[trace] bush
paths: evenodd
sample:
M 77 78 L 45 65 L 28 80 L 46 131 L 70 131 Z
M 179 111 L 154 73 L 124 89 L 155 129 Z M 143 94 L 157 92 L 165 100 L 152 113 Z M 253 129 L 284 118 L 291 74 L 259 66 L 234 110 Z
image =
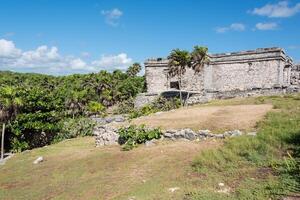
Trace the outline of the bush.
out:
M 114 110 L 114 114 L 126 114 L 132 112 L 133 109 L 134 111 L 134 102 L 133 98 L 130 98 L 130 99 L 123 101 L 119 103 L 117 108 L 118 109 Z
M 67 119 L 61 122 L 61 130 L 55 137 L 53 143 L 61 141 L 65 139 L 69 139 L 79 137 L 87 136 L 91 136 L 93 132 L 93 128 L 95 124 L 95 122 L 89 118 L 87 118 L 81 117 L 83 118 Z
M 95 115 L 99 114 L 104 116 L 105 115 L 105 111 L 106 109 L 104 105 L 98 102 L 94 101 L 90 101 L 87 106 L 87 114 L 90 115 Z
M 125 150 L 130 150 L 137 146 L 139 144 L 145 143 L 147 141 L 154 139 L 158 139 L 161 137 L 161 133 L 160 129 L 149 129 L 147 128 L 143 125 L 139 126 L 131 125 L 132 126 L 120 128 L 118 131 L 119 135 L 119 142 L 122 146 L 123 144 L 122 149 Z
M 147 115 L 161 111 L 170 111 L 168 110 L 176 109 L 180 107 L 180 100 L 177 98 L 167 98 L 160 96 L 160 97 L 156 99 L 153 103 L 146 105 L 143 107 L 142 108 L 131 111 L 130 115 L 129 116 L 130 119 L 133 119 L 138 117 Z

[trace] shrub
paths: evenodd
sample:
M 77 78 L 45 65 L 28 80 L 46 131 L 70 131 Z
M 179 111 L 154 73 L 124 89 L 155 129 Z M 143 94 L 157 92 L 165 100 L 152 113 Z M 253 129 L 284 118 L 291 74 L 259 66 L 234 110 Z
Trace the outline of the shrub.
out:
M 126 114 L 132 112 L 133 109 L 134 111 L 134 103 L 133 98 L 130 98 L 130 99 L 123 101 L 119 103 L 117 109 L 113 112 L 116 114 Z
M 125 150 L 130 150 L 137 146 L 139 144 L 145 143 L 147 141 L 154 139 L 158 139 L 161 137 L 161 133 L 160 129 L 149 129 L 144 126 L 145 125 L 138 126 L 132 125 L 128 127 L 123 127 L 118 130 L 119 136 L 119 142 L 122 146 L 123 144 L 122 149 Z
M 67 119 L 61 122 L 61 130 L 55 137 L 53 143 L 61 141 L 65 139 L 69 139 L 79 137 L 87 136 L 91 136 L 93 132 L 93 128 L 95 124 L 95 122 L 89 118 L 87 118 L 81 117 L 83 118 Z
M 106 109 L 104 105 L 98 102 L 94 101 L 90 101 L 87 106 L 87 110 L 89 115 L 94 115 L 98 114 L 105 115 L 105 111 Z
M 156 99 L 153 103 L 146 105 L 143 107 L 139 109 L 134 110 L 130 113 L 129 118 L 131 119 L 147 115 L 161 111 L 168 111 L 170 110 L 179 108 L 181 103 L 180 104 L 180 100 L 177 98 L 167 98 L 160 96 L 160 97 Z

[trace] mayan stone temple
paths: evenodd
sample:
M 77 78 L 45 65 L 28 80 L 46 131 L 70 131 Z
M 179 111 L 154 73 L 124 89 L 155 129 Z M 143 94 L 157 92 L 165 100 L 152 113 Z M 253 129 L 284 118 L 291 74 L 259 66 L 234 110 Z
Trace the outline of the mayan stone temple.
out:
M 209 55 L 209 61 L 200 72 L 196 73 L 191 69 L 188 68 L 182 78 L 182 84 L 181 89 L 185 97 L 187 104 L 191 104 L 205 102 L 214 99 L 263 95 L 269 95 L 295 92 L 299 90 L 300 78 L 300 69 L 299 65 L 295 65 L 290 57 L 286 55 L 283 48 L 260 48 L 255 50 L 218 54 L 213 54 Z M 148 59 L 145 63 L 145 72 L 147 87 L 147 93 L 139 95 L 136 99 L 136 106 L 139 107 L 151 102 L 159 95 L 169 96 L 178 94 L 178 77 L 172 78 L 168 75 L 168 59 L 157 58 L 159 59 Z

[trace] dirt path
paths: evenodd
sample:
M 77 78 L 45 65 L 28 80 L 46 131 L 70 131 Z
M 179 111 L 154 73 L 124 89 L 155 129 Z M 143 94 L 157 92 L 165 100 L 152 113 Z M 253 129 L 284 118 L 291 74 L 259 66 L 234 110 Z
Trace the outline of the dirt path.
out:
M 0 168 L 0 199 L 113 199 L 127 199 L 135 197 L 138 199 L 181 199 L 185 193 L 193 188 L 197 187 L 197 183 L 193 180 L 193 174 L 190 163 L 201 150 L 213 148 L 217 148 L 221 143 L 220 141 L 184 142 L 164 142 L 158 145 L 151 147 L 140 146 L 140 147 L 128 152 L 121 151 L 119 146 L 99 148 L 94 148 L 94 138 L 81 138 L 64 142 L 47 147 L 16 155 L 4 166 Z M 36 157 L 42 155 L 46 161 L 38 165 L 33 165 L 32 162 Z M 168 189 L 174 187 L 180 187 L 178 191 L 171 193 Z
M 170 129 L 191 128 L 196 130 L 203 129 L 207 129 L 215 131 L 224 130 L 232 130 L 236 129 L 243 130 L 250 130 L 254 128 L 257 122 L 263 118 L 266 113 L 272 109 L 272 105 L 265 104 L 261 105 L 244 105 L 222 106 L 209 106 L 205 107 L 201 106 L 196 106 L 185 108 L 178 109 L 178 110 L 161 113 L 139 118 L 132 121 L 135 124 L 145 124 L 152 127 L 160 127 L 163 129 Z

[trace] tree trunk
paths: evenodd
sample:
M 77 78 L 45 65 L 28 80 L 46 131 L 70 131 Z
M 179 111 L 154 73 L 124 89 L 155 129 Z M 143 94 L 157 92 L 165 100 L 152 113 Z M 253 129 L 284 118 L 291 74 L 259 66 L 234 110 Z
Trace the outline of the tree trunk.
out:
M 5 123 L 3 123 L 2 130 L 1 145 L 1 160 L 5 159 L 4 158 L 4 141 L 5 127 Z
M 185 105 L 183 106 L 187 106 L 187 102 L 189 98 L 190 94 L 190 92 L 188 92 L 185 102 Z
M 181 78 L 179 75 L 178 79 L 179 91 L 181 105 L 182 108 L 183 106 L 183 101 L 182 97 L 181 84 Z M 180 72 L 181 74 L 181 71 Z

